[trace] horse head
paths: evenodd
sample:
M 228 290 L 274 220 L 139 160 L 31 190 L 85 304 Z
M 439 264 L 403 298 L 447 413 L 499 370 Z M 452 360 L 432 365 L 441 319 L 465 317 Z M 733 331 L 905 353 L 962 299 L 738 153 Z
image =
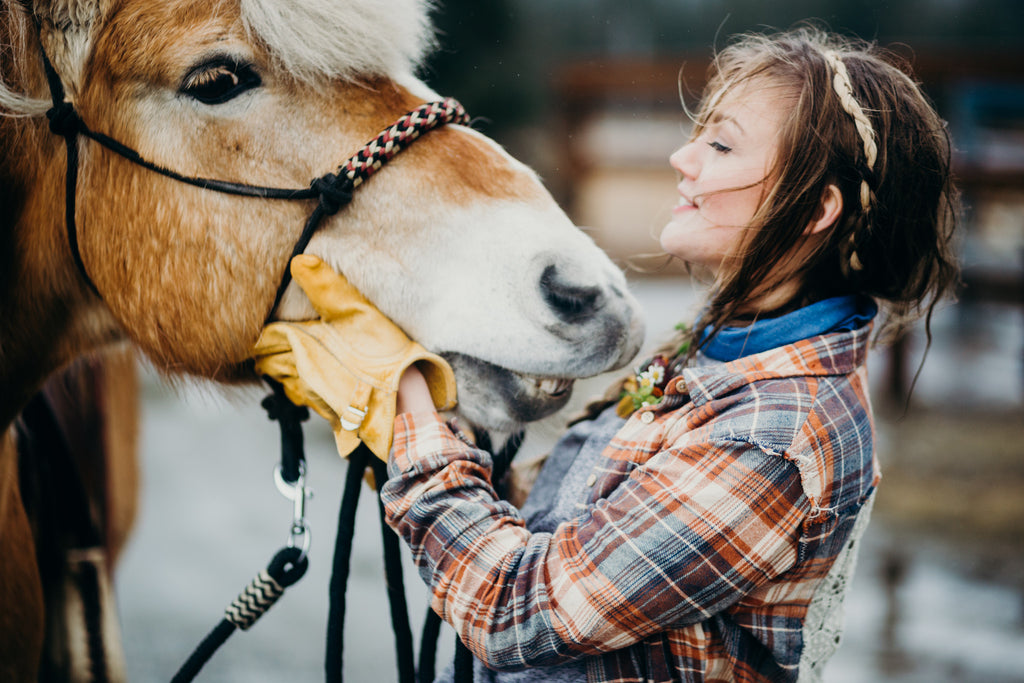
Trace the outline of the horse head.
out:
M 80 139 L 75 222 L 80 259 L 99 296 L 92 294 L 76 269 L 64 233 L 64 156 L 61 138 L 48 132 L 39 114 L 49 107 L 39 48 L 47 53 L 67 97 L 86 126 L 121 143 L 152 163 L 182 175 L 271 187 L 303 187 L 337 166 L 405 112 L 439 96 L 413 74 L 432 39 L 425 0 L 316 0 L 302 3 L 250 0 L 36 0 L 17 5 L 8 0 L 7 43 L 24 47 L 21 63 L 12 63 L 0 101 L 33 117 L 4 119 L 0 134 L 14 144 L 0 166 L 23 192 L 0 200 L 9 204 L 3 249 L 15 268 L 3 284 L 9 327 L 21 326 L 23 343 L 0 344 L 4 368 L 45 350 L 51 366 L 123 332 L 161 369 L 231 382 L 253 380 L 247 359 L 275 298 L 289 255 L 314 202 L 232 196 L 188 185 L 148 170 L 90 140 Z M 620 270 L 561 211 L 533 172 L 471 126 L 451 125 L 425 135 L 358 188 L 349 206 L 325 220 L 306 248 L 336 268 L 412 337 L 449 359 L 457 375 L 462 415 L 478 426 L 502 432 L 551 413 L 568 401 L 570 381 L 625 365 L 639 348 L 643 327 Z M 300 289 L 291 284 L 274 314 L 279 319 L 306 319 L 315 314 Z

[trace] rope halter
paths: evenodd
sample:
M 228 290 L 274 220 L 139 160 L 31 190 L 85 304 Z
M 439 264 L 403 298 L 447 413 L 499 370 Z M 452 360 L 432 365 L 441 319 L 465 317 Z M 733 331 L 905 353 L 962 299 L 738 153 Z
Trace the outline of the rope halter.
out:
M 184 175 L 145 159 L 134 150 L 102 133 L 91 130 L 66 99 L 63 84 L 44 50 L 42 58 L 53 106 L 47 113 L 51 131 L 65 139 L 67 151 L 65 224 L 68 240 L 74 261 L 86 284 L 99 297 L 99 292 L 89 275 L 81 258 L 75 215 L 75 202 L 78 167 L 78 136 L 89 138 L 137 165 L 180 182 L 221 193 L 269 199 L 318 200 L 305 225 L 284 268 L 274 301 L 266 317 L 267 323 L 271 320 L 291 280 L 289 265 L 293 257 L 303 252 L 325 216 L 333 215 L 352 200 L 353 191 L 391 159 L 426 132 L 450 123 L 467 125 L 469 117 L 459 102 L 451 98 L 425 103 L 402 116 L 340 165 L 336 171 L 313 179 L 306 188 L 285 188 L 269 187 Z

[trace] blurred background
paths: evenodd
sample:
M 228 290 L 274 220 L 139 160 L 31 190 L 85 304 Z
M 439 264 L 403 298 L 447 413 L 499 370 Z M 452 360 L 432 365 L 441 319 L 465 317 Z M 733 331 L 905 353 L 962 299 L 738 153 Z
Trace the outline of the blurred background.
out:
M 875 40 L 905 56 L 950 126 L 956 148 L 955 166 L 966 204 L 960 250 L 965 278 L 956 302 L 944 304 L 933 322 L 929 352 L 924 328 L 913 329 L 899 344 L 875 352 L 870 360 L 884 478 L 848 605 L 846 642 L 826 672 L 826 681 L 958 682 L 967 681 L 1024 682 L 1024 43 L 1024 2 L 1009 0 L 444 0 L 435 15 L 441 45 L 421 73 L 440 93 L 457 97 L 476 119 L 475 125 L 534 168 L 567 211 L 621 264 L 648 314 L 649 348 L 665 337 L 677 321 L 691 319 L 705 286 L 658 256 L 657 236 L 677 195 L 667 156 L 684 140 L 688 126 L 681 101 L 694 106 L 712 50 L 734 33 L 819 19 L 833 30 Z M 143 485 L 141 519 L 117 576 L 131 680 L 166 680 L 246 582 L 265 564 L 286 536 L 290 507 L 270 482 L 278 435 L 254 400 L 225 400 L 217 389 L 201 386 L 172 390 L 144 368 Z M 319 420 L 307 428 L 311 476 L 316 496 L 309 508 L 316 537 L 311 571 L 256 628 L 229 641 L 200 678 L 209 681 L 319 680 L 321 671 L 330 553 L 345 465 L 334 455 L 331 437 Z M 346 678 L 355 681 L 395 680 L 394 656 L 383 583 L 377 515 L 372 496 L 364 494 L 359 515 L 346 634 Z M 565 419 L 564 415 L 536 426 L 523 449 L 524 458 L 544 452 Z M 425 608 L 424 590 L 406 557 L 406 587 L 416 630 Z M 605 388 L 607 377 L 578 385 L 570 411 Z M 451 652 L 451 634 L 442 636 L 441 658 Z

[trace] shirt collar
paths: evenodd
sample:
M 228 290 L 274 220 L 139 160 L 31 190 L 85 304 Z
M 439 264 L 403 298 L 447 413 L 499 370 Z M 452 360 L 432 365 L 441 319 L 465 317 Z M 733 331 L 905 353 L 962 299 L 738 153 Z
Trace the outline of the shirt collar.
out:
M 872 320 L 878 311 L 877 305 L 870 297 L 849 295 L 822 300 L 778 317 L 758 320 L 745 327 L 724 327 L 701 348 L 705 356 L 717 361 L 732 361 L 748 355 L 758 354 L 771 349 L 830 332 L 854 330 L 863 326 Z M 709 335 L 713 329 L 710 325 L 703 331 L 703 337 Z
M 851 330 L 839 330 L 811 337 L 725 362 L 716 361 L 699 351 L 696 364 L 682 371 L 690 398 L 695 404 L 702 404 L 756 381 L 794 377 L 847 375 L 866 362 L 872 326 L 869 322 Z

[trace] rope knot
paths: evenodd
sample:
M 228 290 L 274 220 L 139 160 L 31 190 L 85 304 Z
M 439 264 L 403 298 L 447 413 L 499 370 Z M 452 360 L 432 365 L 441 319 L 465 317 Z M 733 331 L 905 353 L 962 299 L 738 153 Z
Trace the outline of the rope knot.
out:
M 323 212 L 328 215 L 332 215 L 352 201 L 354 186 L 352 179 L 347 176 L 339 176 L 329 173 L 312 181 L 311 186 L 319 195 L 319 204 Z
M 56 134 L 66 138 L 71 137 L 81 131 L 81 121 L 71 102 L 62 102 L 52 107 L 46 112 L 46 116 L 49 121 L 49 126 L 51 131 Z
M 246 630 L 276 602 L 284 592 L 284 588 L 264 570 L 259 574 L 225 610 L 225 619 L 241 630 Z
M 261 402 L 261 406 L 267 411 L 268 419 L 281 422 L 296 423 L 304 421 L 309 418 L 309 412 L 306 406 L 294 404 L 284 396 L 275 393 L 267 395 Z

